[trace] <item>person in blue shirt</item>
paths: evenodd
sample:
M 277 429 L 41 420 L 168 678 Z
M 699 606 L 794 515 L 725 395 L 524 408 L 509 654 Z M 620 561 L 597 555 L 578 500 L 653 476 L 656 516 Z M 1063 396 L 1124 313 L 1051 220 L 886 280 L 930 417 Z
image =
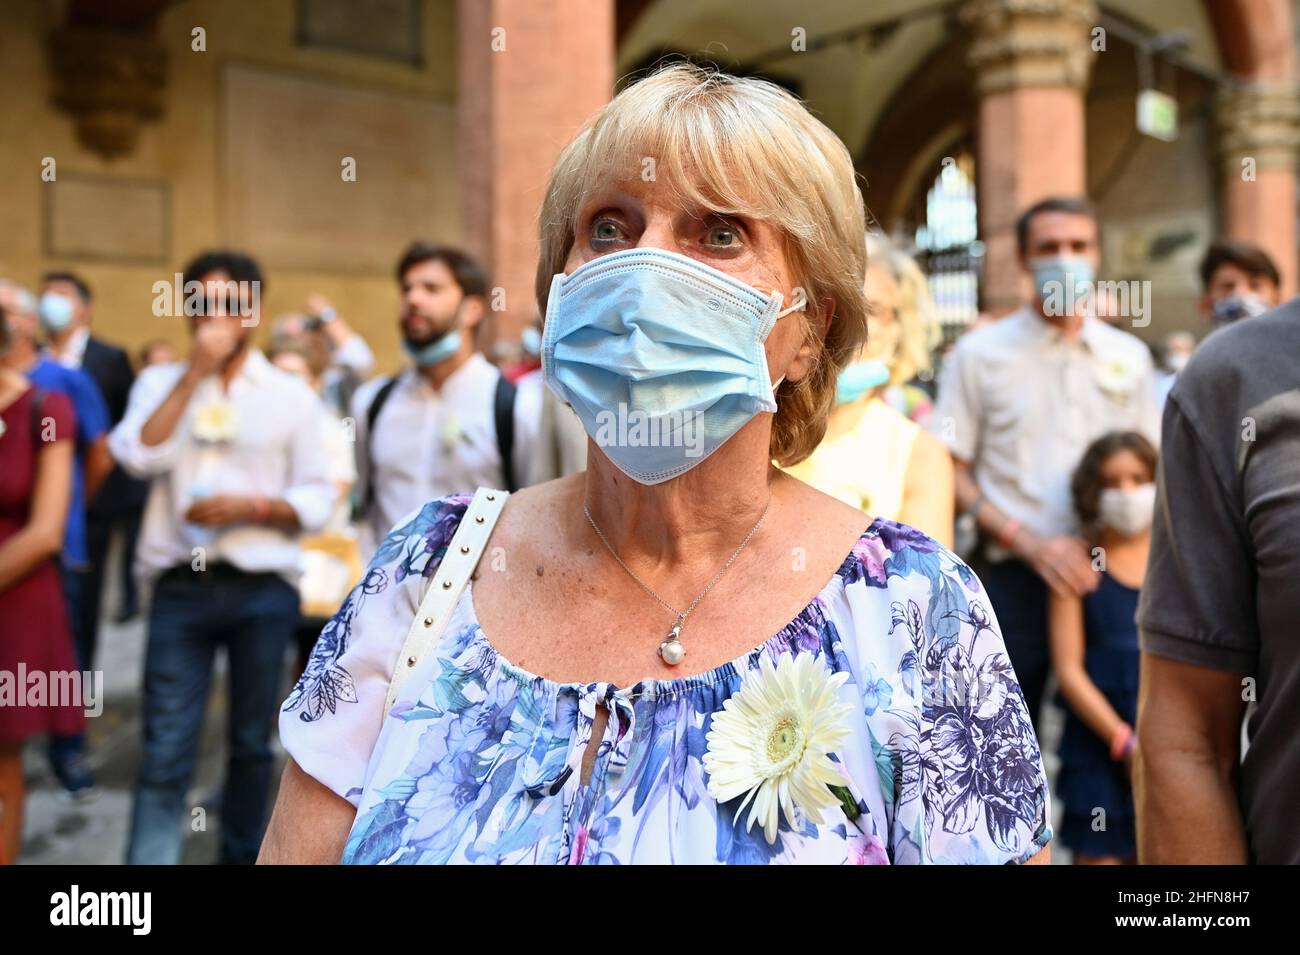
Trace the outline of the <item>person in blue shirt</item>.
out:
M 89 571 L 86 534 L 86 502 L 91 499 L 114 466 L 106 446 L 110 421 L 107 406 L 95 382 L 83 371 L 68 368 L 43 355 L 38 346 L 40 327 L 34 296 L 24 290 L 8 286 L 0 289 L 12 343 L 4 358 L 6 366 L 28 378 L 33 385 L 43 390 L 66 395 L 73 406 L 77 432 L 72 498 L 66 523 L 62 558 L 64 591 L 74 629 L 82 616 L 78 611 L 85 589 L 85 579 Z M 55 737 L 50 738 L 50 762 L 63 787 L 74 797 L 85 801 L 97 795 L 92 777 L 84 762 L 84 737 Z M 73 633 L 79 656 L 86 642 L 80 633 Z M 78 659 L 79 667 L 87 669 L 90 661 Z

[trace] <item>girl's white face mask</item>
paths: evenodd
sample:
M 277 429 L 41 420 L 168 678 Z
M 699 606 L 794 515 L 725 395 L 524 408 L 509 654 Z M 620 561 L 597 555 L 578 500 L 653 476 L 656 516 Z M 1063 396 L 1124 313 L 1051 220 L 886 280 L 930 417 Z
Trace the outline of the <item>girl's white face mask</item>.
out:
M 1148 483 L 1129 490 L 1114 488 L 1103 489 L 1099 498 L 1099 519 L 1103 524 L 1112 528 L 1125 537 L 1132 537 L 1150 528 L 1153 518 L 1156 489 L 1154 484 Z
M 760 412 L 775 412 L 774 384 L 770 381 L 764 345 L 778 318 L 806 307 L 802 299 L 784 310 L 780 293 L 766 294 L 718 270 L 683 255 L 659 249 L 632 249 L 606 255 L 553 279 L 542 340 L 542 375 L 551 391 L 574 408 L 590 436 L 622 471 L 641 484 L 655 484 L 678 476 L 704 460 Z

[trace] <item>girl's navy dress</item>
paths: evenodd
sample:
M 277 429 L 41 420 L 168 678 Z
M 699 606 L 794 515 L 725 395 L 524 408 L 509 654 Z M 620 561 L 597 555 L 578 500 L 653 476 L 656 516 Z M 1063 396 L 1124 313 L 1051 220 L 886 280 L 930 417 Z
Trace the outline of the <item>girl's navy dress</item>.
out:
M 1136 853 L 1134 810 L 1131 784 L 1124 764 L 1110 759 L 1109 746 L 1066 705 L 1067 717 L 1060 748 L 1061 768 L 1056 792 L 1065 805 L 1060 837 L 1063 843 L 1077 853 L 1092 856 L 1129 856 Z M 1085 670 L 1122 719 L 1136 725 L 1139 669 L 1139 644 L 1135 618 L 1140 590 L 1118 583 L 1109 573 L 1102 573 L 1098 589 L 1082 598 L 1086 645 Z

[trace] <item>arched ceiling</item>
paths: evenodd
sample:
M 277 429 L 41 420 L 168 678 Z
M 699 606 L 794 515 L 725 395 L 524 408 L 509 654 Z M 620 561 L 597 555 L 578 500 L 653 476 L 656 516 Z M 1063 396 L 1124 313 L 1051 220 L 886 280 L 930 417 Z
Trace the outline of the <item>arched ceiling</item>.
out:
M 618 55 L 619 73 L 629 72 L 664 50 L 711 58 L 720 65 L 756 69 L 794 85 L 816 114 L 843 139 L 855 156 L 861 155 L 876 124 L 893 98 L 914 79 L 915 71 L 953 35 L 955 2 L 945 5 L 927 0 L 872 0 L 865 2 L 810 0 L 793 5 L 786 0 L 654 0 L 644 4 L 621 40 Z M 1189 45 L 1182 57 L 1192 66 L 1216 73 L 1223 69 L 1213 28 L 1201 0 L 1125 0 L 1100 4 L 1103 11 L 1144 32 L 1161 33 L 1177 29 L 1187 34 Z M 817 48 L 818 41 L 860 26 L 880 28 L 875 34 Z M 809 49 L 797 53 L 790 50 L 793 29 L 803 28 Z M 891 30 L 883 29 L 901 17 L 903 21 Z

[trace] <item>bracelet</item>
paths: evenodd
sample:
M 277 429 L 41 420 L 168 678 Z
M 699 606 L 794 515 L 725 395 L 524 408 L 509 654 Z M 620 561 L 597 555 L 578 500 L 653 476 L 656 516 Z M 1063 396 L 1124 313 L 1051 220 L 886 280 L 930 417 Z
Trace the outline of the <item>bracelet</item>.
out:
M 978 515 L 979 509 L 985 500 L 985 495 L 982 493 L 978 493 L 977 496 L 967 509 L 965 512 L 978 520 Z
M 1015 536 L 1022 527 L 1021 521 L 1012 518 L 1002 525 L 997 536 L 998 543 L 1009 550 L 1012 546 Z
M 269 516 L 270 512 L 270 505 L 267 499 L 261 496 L 255 496 L 252 500 L 253 509 L 252 522 L 260 524 L 265 522 Z
M 1121 723 L 1113 735 L 1110 744 L 1110 756 L 1113 761 L 1121 761 L 1136 747 L 1137 739 L 1132 727 L 1126 723 Z

